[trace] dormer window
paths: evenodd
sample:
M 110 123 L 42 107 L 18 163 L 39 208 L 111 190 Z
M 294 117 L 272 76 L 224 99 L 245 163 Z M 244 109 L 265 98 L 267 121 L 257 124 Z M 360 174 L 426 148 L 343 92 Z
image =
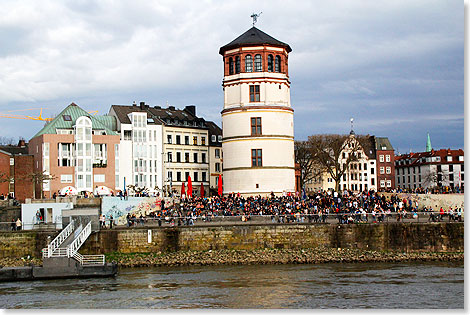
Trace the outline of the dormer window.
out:
M 262 58 L 260 54 L 256 54 L 258 55 L 255 55 L 255 72 L 262 72 Z
M 63 120 L 66 121 L 72 121 L 72 120 L 70 115 L 63 115 Z
M 251 55 L 246 55 L 245 60 L 245 72 L 253 72 L 253 60 Z
M 278 54 L 275 58 L 275 72 L 281 72 L 281 58 Z
M 268 72 L 273 72 L 274 67 L 273 62 L 274 64 L 273 55 L 269 54 L 271 55 L 268 55 Z
M 231 56 L 229 59 L 229 75 L 233 75 L 234 74 L 233 59 Z

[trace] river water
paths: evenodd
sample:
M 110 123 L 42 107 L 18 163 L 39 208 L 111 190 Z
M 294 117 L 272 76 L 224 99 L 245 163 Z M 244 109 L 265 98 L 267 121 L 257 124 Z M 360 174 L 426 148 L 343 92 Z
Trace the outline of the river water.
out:
M 415 308 L 464 308 L 464 263 L 427 262 L 425 263 L 386 263 L 291 265 L 207 266 L 137 268 L 121 269 L 115 278 L 58 280 L 0 283 L 0 308 L 137 308 L 141 309 L 156 308 Z

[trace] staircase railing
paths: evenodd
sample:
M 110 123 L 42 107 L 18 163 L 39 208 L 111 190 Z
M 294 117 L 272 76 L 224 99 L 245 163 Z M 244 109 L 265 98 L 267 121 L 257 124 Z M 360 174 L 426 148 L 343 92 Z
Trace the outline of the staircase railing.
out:
M 104 265 L 105 263 L 105 255 L 81 255 L 80 253 L 76 252 L 72 257 L 78 261 L 81 265 L 97 265 L 95 264 Z
M 74 254 L 78 252 L 78 250 L 84 243 L 87 239 L 88 237 L 91 233 L 91 221 L 90 221 L 70 245 L 67 246 L 67 257 L 73 257 Z
M 56 237 L 47 247 L 43 249 L 43 257 L 48 258 L 53 256 L 54 252 L 56 252 L 59 248 L 61 244 L 65 241 L 74 230 L 75 226 L 75 222 L 73 219 Z

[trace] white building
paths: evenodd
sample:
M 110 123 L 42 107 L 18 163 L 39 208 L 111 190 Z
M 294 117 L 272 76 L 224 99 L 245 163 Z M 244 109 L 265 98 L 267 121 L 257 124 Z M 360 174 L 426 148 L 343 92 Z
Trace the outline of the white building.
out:
M 443 188 L 447 187 L 451 190 L 457 190 L 457 186 L 460 192 L 464 187 L 464 152 L 462 149 L 456 150 L 442 149 L 436 151 L 432 150 L 428 152 L 419 152 L 401 155 L 396 157 L 395 162 L 395 180 L 397 188 L 412 189 L 420 188 L 427 189 L 438 187 Z
M 223 146 L 223 175 L 224 193 L 237 192 L 247 195 L 294 192 L 295 188 L 294 145 L 293 110 L 290 102 L 290 83 L 288 73 L 288 54 L 291 50 L 289 45 L 277 40 L 256 28 L 252 28 L 228 44 L 220 48 L 219 53 L 223 56 L 224 64 L 224 78 L 223 82 L 224 96 L 224 108 L 222 112 Z
M 171 106 L 164 108 L 157 106 L 150 106 L 142 102 L 138 105 L 113 105 L 108 114 L 117 117 L 117 129 L 121 136 L 121 143 L 119 153 L 119 175 L 120 185 L 124 188 L 124 179 L 126 185 L 132 185 L 149 188 L 150 192 L 167 192 L 179 193 L 183 182 L 187 182 L 190 175 L 193 186 L 193 195 L 199 195 L 201 184 L 205 187 L 205 194 L 209 193 L 209 138 L 208 129 L 203 118 L 197 117 L 195 105 L 187 106 L 181 110 Z
M 119 174 L 117 180 L 122 191 L 124 191 L 124 186 L 133 185 L 140 187 L 148 187 L 150 192 L 154 192 L 161 191 L 163 186 L 163 168 L 162 159 L 163 145 L 162 141 L 163 127 L 162 121 L 151 113 L 149 106 L 142 102 L 139 106 L 135 105 L 131 106 L 123 105 L 112 105 L 108 115 L 116 116 L 117 124 L 117 130 L 120 135 L 120 139 L 119 151 L 116 155 L 116 172 Z

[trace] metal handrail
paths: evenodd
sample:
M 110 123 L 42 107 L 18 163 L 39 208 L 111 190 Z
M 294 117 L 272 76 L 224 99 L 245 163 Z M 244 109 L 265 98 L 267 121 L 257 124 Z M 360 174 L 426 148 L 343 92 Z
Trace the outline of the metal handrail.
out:
M 57 236 L 48 246 L 49 258 L 60 246 L 69 236 L 73 231 L 75 227 L 75 220 L 71 220 L 71 221 L 67 226 L 67 227 L 60 232 Z
M 84 243 L 87 239 L 88 237 L 91 233 L 91 220 L 75 239 L 71 244 L 67 246 L 67 257 L 73 257 L 74 254 L 78 252 L 78 250 Z
M 94 264 L 104 265 L 105 263 L 105 255 L 81 255 L 81 254 L 77 252 L 75 253 L 74 253 L 72 257 L 78 261 L 81 265 L 96 265 Z

